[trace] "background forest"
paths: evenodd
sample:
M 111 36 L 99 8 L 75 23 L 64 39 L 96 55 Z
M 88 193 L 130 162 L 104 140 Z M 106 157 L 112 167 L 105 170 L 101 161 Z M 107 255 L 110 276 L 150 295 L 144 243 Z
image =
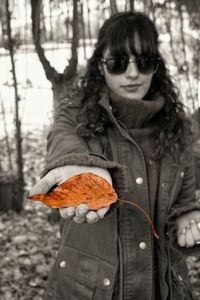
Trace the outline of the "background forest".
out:
M 187 113 L 192 116 L 196 137 L 194 148 L 196 159 L 197 189 L 197 196 L 200 195 L 200 138 L 199 133 L 200 113 L 200 0 L 29 0 L 1 0 L 0 7 L 0 155 L 0 299 L 5 300 L 41 300 L 43 294 L 49 268 L 58 249 L 59 241 L 59 233 L 58 216 L 39 203 L 30 203 L 25 199 L 25 195 L 38 180 L 45 165 L 46 143 L 46 137 L 54 117 L 54 108 L 61 98 L 73 97 L 76 92 L 76 87 L 85 69 L 86 63 L 92 52 L 92 47 L 95 43 L 98 30 L 106 18 L 117 11 L 134 10 L 145 12 L 155 23 L 159 33 L 160 49 L 167 63 L 169 69 L 180 92 L 180 99 L 184 102 Z M 200 299 L 200 256 L 188 257 L 189 274 L 193 288 L 195 299 Z

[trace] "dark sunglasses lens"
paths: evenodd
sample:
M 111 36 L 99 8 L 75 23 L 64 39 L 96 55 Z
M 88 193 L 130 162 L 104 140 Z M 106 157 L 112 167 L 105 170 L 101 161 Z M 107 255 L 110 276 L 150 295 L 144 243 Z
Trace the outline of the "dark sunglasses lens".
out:
M 115 75 L 124 73 L 126 71 L 128 64 L 128 59 L 124 58 L 115 58 L 111 59 L 108 59 L 106 63 L 107 69 L 110 74 L 115 74 Z
M 157 59 L 155 58 L 140 58 L 142 59 L 138 59 L 137 64 L 139 72 L 143 74 L 148 74 L 152 73 L 156 70 L 158 63 Z

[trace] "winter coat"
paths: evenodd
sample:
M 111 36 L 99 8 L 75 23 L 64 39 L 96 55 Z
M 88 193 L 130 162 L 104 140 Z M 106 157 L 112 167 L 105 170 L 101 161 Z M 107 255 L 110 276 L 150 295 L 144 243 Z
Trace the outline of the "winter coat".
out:
M 187 268 L 185 262 L 185 256 L 190 255 L 199 251 L 199 247 L 187 248 L 179 247 L 176 240 L 175 218 L 185 212 L 198 208 L 194 201 L 195 183 L 192 153 L 190 157 L 181 154 L 181 159 L 177 161 L 169 155 L 164 156 L 160 164 L 160 173 L 156 200 L 154 224 L 159 235 L 159 239 L 155 240 L 150 227 L 143 214 L 131 207 L 121 206 L 113 210 L 106 216 L 94 224 L 77 224 L 70 220 L 62 220 L 61 233 L 62 237 L 59 251 L 49 277 L 45 299 L 76 300 L 134 300 L 152 300 L 153 292 L 157 300 L 187 300 L 192 299 L 187 273 Z M 131 200 L 138 204 L 150 215 L 148 177 L 145 159 L 140 147 L 127 131 L 115 118 L 110 107 L 107 95 L 105 95 L 99 103 L 105 111 L 112 124 L 103 136 L 88 140 L 76 135 L 76 115 L 80 108 L 80 102 L 77 97 L 73 100 L 62 99 L 56 108 L 55 121 L 48 137 L 48 154 L 47 167 L 44 174 L 54 168 L 68 164 L 94 166 L 108 169 L 113 179 L 113 185 L 118 194 L 119 198 Z M 149 165 L 154 168 L 152 160 Z

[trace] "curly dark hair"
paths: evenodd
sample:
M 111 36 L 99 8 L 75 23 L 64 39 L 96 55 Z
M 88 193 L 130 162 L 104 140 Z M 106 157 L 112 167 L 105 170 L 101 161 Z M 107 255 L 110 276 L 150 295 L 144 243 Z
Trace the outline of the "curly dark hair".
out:
M 191 126 L 190 122 L 186 117 L 183 104 L 178 99 L 178 91 L 171 79 L 163 58 L 159 52 L 158 47 L 158 33 L 153 23 L 145 14 L 138 12 L 121 12 L 111 16 L 104 24 L 100 30 L 94 52 L 91 58 L 88 62 L 87 70 L 82 82 L 83 95 L 81 112 L 77 117 L 78 122 L 77 133 L 82 136 L 89 139 L 93 138 L 98 134 L 103 134 L 109 123 L 103 110 L 98 103 L 102 96 L 105 92 L 106 88 L 105 80 L 100 71 L 99 66 L 104 51 L 108 48 L 112 56 L 116 57 L 127 55 L 127 42 L 132 53 L 136 56 L 138 56 L 133 37 L 135 33 L 139 35 L 141 46 L 142 56 L 155 57 L 159 58 L 159 64 L 157 72 L 153 76 L 150 88 L 145 98 L 146 99 L 153 96 L 157 92 L 161 94 L 165 100 L 165 104 L 161 111 L 157 114 L 156 119 L 159 130 L 159 134 L 156 141 L 155 154 L 155 158 L 159 159 L 163 157 L 165 153 L 171 153 L 178 156 L 181 152 L 185 150 L 191 136 Z

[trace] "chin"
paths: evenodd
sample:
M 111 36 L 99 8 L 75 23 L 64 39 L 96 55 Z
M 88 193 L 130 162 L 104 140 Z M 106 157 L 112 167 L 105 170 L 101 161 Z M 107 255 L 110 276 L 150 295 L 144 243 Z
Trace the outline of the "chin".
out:
M 139 94 L 131 93 L 126 93 L 122 96 L 131 100 L 139 100 L 137 101 L 142 100 L 143 97 Z

